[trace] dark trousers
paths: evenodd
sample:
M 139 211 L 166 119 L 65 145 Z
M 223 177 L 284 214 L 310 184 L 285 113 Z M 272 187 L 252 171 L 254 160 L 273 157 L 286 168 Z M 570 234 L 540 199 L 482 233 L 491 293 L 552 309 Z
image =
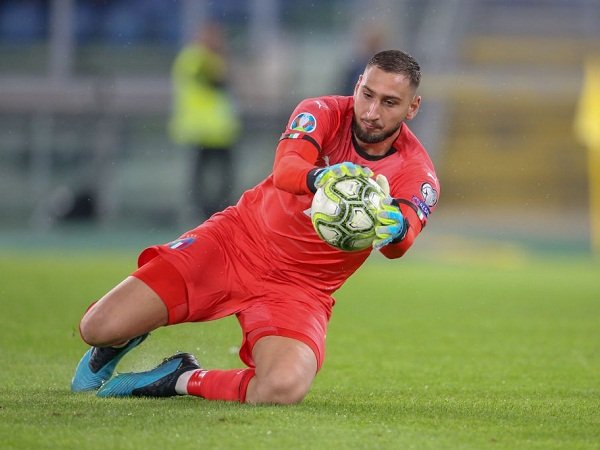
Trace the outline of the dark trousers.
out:
M 192 176 L 192 184 L 190 190 L 193 203 L 193 208 L 198 209 L 205 219 L 209 217 L 216 212 L 220 211 L 233 203 L 232 195 L 234 191 L 235 187 L 232 152 L 232 148 L 207 148 L 199 146 L 194 148 L 195 158 Z

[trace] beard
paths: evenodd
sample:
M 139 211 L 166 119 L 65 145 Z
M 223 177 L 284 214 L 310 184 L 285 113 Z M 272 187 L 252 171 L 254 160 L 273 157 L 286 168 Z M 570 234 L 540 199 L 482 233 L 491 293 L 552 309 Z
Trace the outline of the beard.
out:
M 352 129 L 355 137 L 360 141 L 369 144 L 375 144 L 381 142 L 385 140 L 391 136 L 396 133 L 401 126 L 403 122 L 400 122 L 392 128 L 386 131 L 385 130 L 369 132 L 361 128 L 361 126 L 355 117 L 353 118 Z

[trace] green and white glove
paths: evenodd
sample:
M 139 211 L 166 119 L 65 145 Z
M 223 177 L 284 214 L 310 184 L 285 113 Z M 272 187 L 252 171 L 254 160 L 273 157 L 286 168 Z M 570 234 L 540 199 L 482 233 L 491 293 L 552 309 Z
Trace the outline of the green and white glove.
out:
M 372 170 L 367 167 L 360 166 L 351 162 L 342 162 L 323 168 L 317 169 L 311 174 L 314 179 L 314 183 L 315 191 L 326 184 L 331 179 L 341 178 L 345 176 L 355 176 L 369 178 L 373 176 Z
M 378 174 L 375 180 L 379 185 L 387 196 L 383 201 L 380 208 L 377 212 L 377 218 L 378 224 L 375 229 L 376 237 L 372 245 L 374 249 L 378 250 L 391 243 L 395 243 L 399 242 L 405 237 L 408 230 L 408 223 L 406 219 L 403 215 L 397 203 L 390 195 L 389 183 L 387 179 L 383 174 Z

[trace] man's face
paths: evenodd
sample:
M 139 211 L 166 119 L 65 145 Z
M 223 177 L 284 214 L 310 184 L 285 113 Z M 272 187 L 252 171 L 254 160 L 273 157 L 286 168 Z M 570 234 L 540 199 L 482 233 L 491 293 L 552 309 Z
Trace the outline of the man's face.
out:
M 412 119 L 417 113 L 421 98 L 415 94 L 415 90 L 406 76 L 399 74 L 386 72 L 372 65 L 360 77 L 354 90 L 354 111 L 353 130 L 356 138 L 361 142 L 372 144 L 381 142 L 390 137 L 395 135 L 401 126 L 403 121 Z

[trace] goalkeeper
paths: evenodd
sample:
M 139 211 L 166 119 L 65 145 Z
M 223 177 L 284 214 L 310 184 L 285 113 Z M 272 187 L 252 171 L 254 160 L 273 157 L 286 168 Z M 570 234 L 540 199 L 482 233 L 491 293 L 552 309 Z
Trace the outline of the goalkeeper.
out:
M 395 49 L 374 54 L 357 81 L 353 96 L 326 96 L 303 100 L 294 110 L 278 144 L 272 174 L 242 195 L 236 206 L 228 208 L 169 243 L 144 249 L 138 259 L 138 269 L 87 309 L 79 325 L 82 338 L 90 347 L 77 365 L 71 386 L 74 392 L 95 391 L 99 397 L 192 395 L 211 400 L 283 404 L 297 403 L 305 397 L 324 360 L 326 328 L 334 306 L 333 294 L 367 260 L 372 248 L 348 253 L 334 248 L 319 239 L 307 214 L 315 191 L 329 179 L 349 174 L 375 178 L 390 195 L 386 204 L 378 213 L 379 223 L 374 247 L 389 258 L 402 257 L 422 230 L 438 201 L 439 186 L 433 165 L 422 145 L 405 124 L 418 113 L 421 99 L 417 92 L 421 75 L 418 63 L 409 55 Z M 150 332 L 163 326 L 217 319 L 235 314 L 244 335 L 238 356 L 246 367 L 233 370 L 204 369 L 190 353 L 177 353 L 147 372 L 113 375 L 120 359 L 147 338 Z

